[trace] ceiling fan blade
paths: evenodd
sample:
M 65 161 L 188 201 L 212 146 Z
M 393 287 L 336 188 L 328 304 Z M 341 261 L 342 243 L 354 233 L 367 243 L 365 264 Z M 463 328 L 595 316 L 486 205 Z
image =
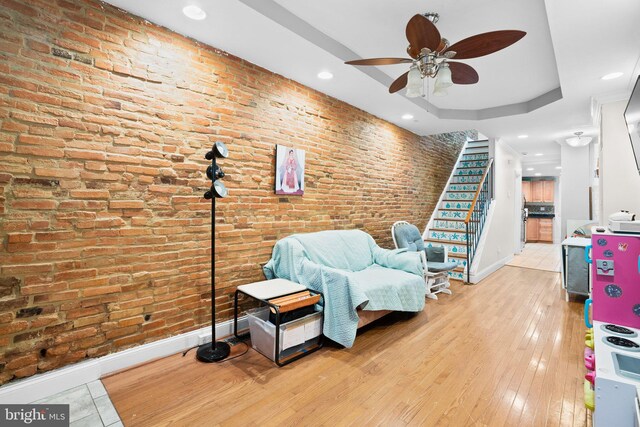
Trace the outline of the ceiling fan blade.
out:
M 370 66 L 381 65 L 388 65 L 406 63 L 412 63 L 413 60 L 406 58 L 373 58 L 369 59 L 365 59 L 355 60 L 345 62 L 345 64 L 352 65 L 366 65 Z
M 469 59 L 484 56 L 501 50 L 515 43 L 525 36 L 527 32 L 516 30 L 503 30 L 484 33 L 472 36 L 456 43 L 450 46 L 446 51 L 456 51 L 455 59 Z
M 468 65 L 460 62 L 454 62 L 448 61 L 447 63 L 451 71 L 451 79 L 454 84 L 474 84 L 478 82 L 479 78 L 478 74 L 475 69 Z
M 426 47 L 434 52 L 441 42 L 441 37 L 439 32 L 435 25 L 424 16 L 416 13 L 409 21 L 406 28 L 406 37 L 410 44 L 410 48 L 408 51 L 411 57 L 416 58 L 419 56 L 421 50 Z
M 389 93 L 394 93 L 402 89 L 407 85 L 408 81 L 408 74 L 409 72 L 407 71 L 399 77 L 390 85 L 389 89 Z

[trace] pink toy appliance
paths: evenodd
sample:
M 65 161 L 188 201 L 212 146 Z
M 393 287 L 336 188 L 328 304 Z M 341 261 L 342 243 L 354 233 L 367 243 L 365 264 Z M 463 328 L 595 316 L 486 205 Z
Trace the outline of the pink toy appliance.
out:
M 593 307 L 592 318 L 597 321 L 635 328 L 640 328 L 640 235 L 615 233 L 607 232 L 604 228 L 594 227 L 592 235 L 591 258 L 588 258 L 589 247 L 584 251 L 588 262 L 592 264 L 592 301 Z
M 586 347 L 584 351 L 584 360 L 585 368 L 589 371 L 595 371 L 595 356 L 594 352 L 591 348 L 587 347 Z

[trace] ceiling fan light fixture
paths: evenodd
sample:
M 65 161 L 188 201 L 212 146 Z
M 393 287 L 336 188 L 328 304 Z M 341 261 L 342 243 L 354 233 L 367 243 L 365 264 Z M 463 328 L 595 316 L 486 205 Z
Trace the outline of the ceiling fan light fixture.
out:
M 451 71 L 449 67 L 446 63 L 442 63 L 437 73 L 434 85 L 434 94 L 441 91 L 445 90 L 445 95 L 447 88 L 453 85 Z
M 441 97 L 447 96 L 448 94 L 447 88 L 434 88 L 433 93 L 434 96 Z
M 477 34 L 459 41 L 451 45 L 447 39 L 443 38 L 440 32 L 434 24 L 438 21 L 438 14 L 429 12 L 424 14 L 416 14 L 408 22 L 405 29 L 406 38 L 409 43 L 407 51 L 410 58 L 374 58 L 345 61 L 346 64 L 357 66 L 374 66 L 413 63 L 410 70 L 404 73 L 392 82 L 389 88 L 389 93 L 395 93 L 406 87 L 406 96 L 411 98 L 425 95 L 422 79 L 438 77 L 434 93 L 439 94 L 445 94 L 444 89 L 453 84 L 466 85 L 478 83 L 479 79 L 477 71 L 467 64 L 459 62 L 445 62 L 449 59 L 454 58 L 458 60 L 482 57 L 499 51 L 515 43 L 525 36 L 526 32 L 518 30 L 500 30 Z M 443 68 L 442 75 L 438 76 L 439 68 Z
M 570 146 L 575 148 L 587 146 L 592 140 L 594 138 L 590 137 L 582 136 L 583 132 L 575 132 L 576 137 L 571 137 L 566 139 L 567 144 Z
M 424 92 L 422 76 L 417 66 L 413 66 L 410 70 L 407 77 L 408 77 L 406 96 L 410 98 L 414 98 L 423 96 Z

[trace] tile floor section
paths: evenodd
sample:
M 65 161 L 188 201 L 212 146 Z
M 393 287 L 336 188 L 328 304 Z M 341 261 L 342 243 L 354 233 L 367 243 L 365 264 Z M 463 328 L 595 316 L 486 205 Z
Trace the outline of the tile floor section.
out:
M 71 389 L 32 403 L 43 404 L 70 404 L 70 427 L 122 427 L 123 425 L 118 414 L 109 397 L 100 379 Z
M 559 244 L 537 243 L 526 243 L 525 247 L 519 255 L 514 256 L 513 260 L 506 265 L 512 266 L 535 269 L 548 271 L 561 272 L 561 247 Z

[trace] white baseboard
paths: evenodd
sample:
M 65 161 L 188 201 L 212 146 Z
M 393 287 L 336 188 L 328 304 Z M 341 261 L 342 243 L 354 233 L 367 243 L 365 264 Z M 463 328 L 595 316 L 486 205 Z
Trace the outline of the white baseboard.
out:
M 509 255 L 497 261 L 491 265 L 479 272 L 471 272 L 470 277 L 471 283 L 477 283 L 479 282 L 505 265 L 513 259 L 514 255 Z
M 12 382 L 0 387 L 0 404 L 24 404 L 36 401 L 80 385 L 97 380 L 107 375 L 138 365 L 175 354 L 203 343 L 211 341 L 211 327 L 206 327 L 111 354 L 98 358 L 88 360 L 72 365 Z M 233 320 L 229 320 L 216 325 L 216 336 L 221 337 L 233 335 Z M 243 316 L 238 319 L 238 329 L 242 330 L 249 327 L 247 317 Z

